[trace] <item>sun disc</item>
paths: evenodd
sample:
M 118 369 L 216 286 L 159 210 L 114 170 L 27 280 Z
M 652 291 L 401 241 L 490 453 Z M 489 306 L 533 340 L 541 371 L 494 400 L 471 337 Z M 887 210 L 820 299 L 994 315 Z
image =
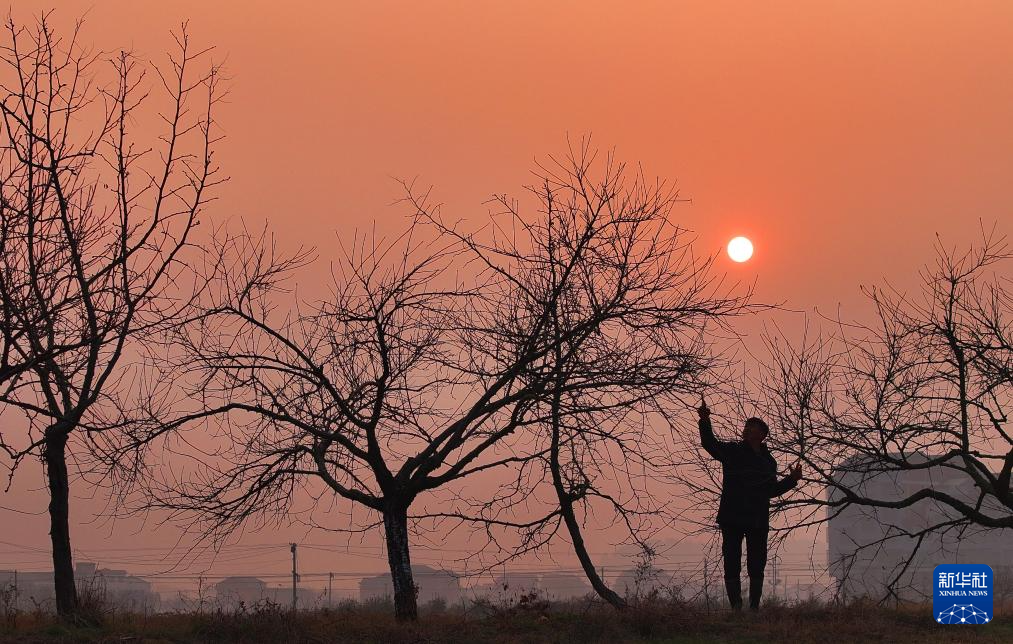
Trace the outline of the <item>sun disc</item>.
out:
M 748 261 L 753 256 L 753 246 L 751 241 L 745 237 L 740 236 L 732 239 L 727 246 L 727 253 L 732 260 L 740 263 Z

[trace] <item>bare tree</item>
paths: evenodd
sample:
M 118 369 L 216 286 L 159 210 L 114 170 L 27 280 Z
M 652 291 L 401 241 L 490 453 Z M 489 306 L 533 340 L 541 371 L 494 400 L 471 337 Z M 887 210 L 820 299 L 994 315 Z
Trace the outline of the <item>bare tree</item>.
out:
M 792 343 L 779 334 L 769 337 L 771 360 L 760 384 L 769 414 L 790 434 L 785 447 L 804 460 L 810 483 L 783 505 L 801 526 L 817 524 L 860 507 L 884 524 L 882 536 L 854 548 L 871 552 L 887 543 L 907 543 L 908 555 L 899 560 L 886 591 L 890 596 L 928 539 L 982 529 L 1013 528 L 1013 438 L 1008 427 L 1013 398 L 1013 294 L 1010 290 L 1009 267 L 1013 257 L 1005 239 L 993 229 L 965 253 L 937 244 L 936 262 L 922 270 L 922 291 L 908 294 L 889 287 L 864 290 L 875 313 L 875 324 L 835 322 L 833 331 L 812 333 L 800 343 Z M 905 510 L 919 521 L 899 521 L 888 516 L 892 510 Z M 933 482 L 933 477 L 949 481 L 946 486 Z
M 437 490 L 461 489 L 463 480 L 520 467 L 534 459 L 551 460 L 545 410 L 560 379 L 554 355 L 561 348 L 572 365 L 574 347 L 579 347 L 584 371 L 566 375 L 565 405 L 593 386 L 585 380 L 605 378 L 604 369 L 623 367 L 615 353 L 653 335 L 653 354 L 640 360 L 640 390 L 624 399 L 631 410 L 679 377 L 664 370 L 696 368 L 696 358 L 676 337 L 693 325 L 679 326 L 677 318 L 716 318 L 739 309 L 739 299 L 707 300 L 688 248 L 662 224 L 671 199 L 639 182 L 625 194 L 617 175 L 609 174 L 609 191 L 596 206 L 600 219 L 585 222 L 586 209 L 570 212 L 573 229 L 565 236 L 552 235 L 552 253 L 545 247 L 549 219 L 542 213 L 528 230 L 526 254 L 481 245 L 474 236 L 442 223 L 437 208 L 409 188 L 408 199 L 417 211 L 413 227 L 392 242 L 356 236 L 332 272 L 330 295 L 319 302 L 287 297 L 286 291 L 306 255 L 282 258 L 267 238 L 238 235 L 223 242 L 216 289 L 200 320 L 180 328 L 171 344 L 187 348 L 181 362 L 163 361 L 165 387 L 178 386 L 181 373 L 202 373 L 169 414 L 162 394 L 150 411 L 151 425 L 132 442 L 151 450 L 159 436 L 199 460 L 198 476 L 178 478 L 166 470 L 150 501 L 195 522 L 201 530 L 220 538 L 259 516 L 288 517 L 302 492 L 322 499 L 329 495 L 371 510 L 373 518 L 346 528 L 365 531 L 382 522 L 399 619 L 418 616 L 409 545 L 409 519 L 465 515 L 413 508 L 422 496 L 434 501 Z M 584 498 L 562 457 L 555 455 L 558 482 L 568 500 Z M 597 394 L 619 397 L 628 379 L 617 372 L 597 385 Z M 569 427 L 557 431 L 556 448 L 577 449 Z M 188 427 L 215 445 L 194 454 Z M 578 293 L 589 300 L 567 308 L 558 304 Z M 588 443 L 626 440 L 623 436 L 595 437 L 585 432 Z M 592 337 L 613 337 L 609 355 L 594 355 L 606 345 Z M 668 295 L 663 289 L 691 284 L 699 288 Z M 622 199 L 635 199 L 652 211 L 641 213 Z M 609 329 L 621 319 L 628 337 Z M 569 505 L 548 515 L 573 514 Z M 710 307 L 700 312 L 686 302 Z M 603 498 L 602 488 L 586 487 Z
M 689 233 L 668 221 L 678 194 L 661 182 L 649 182 L 638 172 L 631 173 L 610 154 L 599 158 L 585 141 L 565 159 L 539 168 L 536 184 L 530 188 L 539 205 L 539 217 L 525 218 L 511 199 L 497 197 L 501 212 L 493 217 L 488 241 L 442 225 L 440 229 L 462 241 L 478 264 L 511 287 L 499 300 L 499 329 L 517 329 L 517 320 L 548 319 L 537 340 L 545 349 L 524 375 L 543 391 L 530 413 L 531 449 L 519 455 L 515 478 L 505 481 L 493 498 L 470 500 L 477 512 L 439 512 L 432 516 L 484 529 L 494 542 L 497 527 L 522 531 L 522 548 L 509 548 L 493 565 L 544 546 L 562 529 L 594 591 L 615 607 L 623 608 L 626 602 L 600 577 L 581 531 L 589 516 L 600 527 L 619 522 L 629 539 L 648 550 L 647 537 L 664 524 L 665 497 L 675 492 L 666 485 L 676 464 L 668 440 L 671 415 L 685 408 L 679 399 L 698 390 L 702 378 L 721 361 L 712 345 L 717 337 L 732 334 L 726 322 L 750 309 L 748 288 L 739 294 L 712 272 L 711 259 L 694 257 Z M 544 514 L 523 520 L 507 519 L 524 513 L 547 486 L 554 501 L 543 504 Z M 530 329 L 522 325 L 506 346 L 530 337 Z
M 122 368 L 136 338 L 173 321 L 189 303 L 183 261 L 199 213 L 219 179 L 211 155 L 215 139 L 212 109 L 220 97 L 218 66 L 207 65 L 197 74 L 193 70 L 209 52 L 194 50 L 184 29 L 175 37 L 179 49 L 164 67 L 150 66 L 124 51 L 109 56 L 81 44 L 81 22 L 63 37 L 54 28 L 47 12 L 26 26 L 7 19 L 0 85 L 0 113 L 3 117 L 0 159 L 0 222 L 3 250 L 0 260 L 0 301 L 5 379 L 0 380 L 0 402 L 7 411 L 20 410 L 25 426 L 0 428 L 0 444 L 11 460 L 10 477 L 26 458 L 41 457 L 48 485 L 56 603 L 60 615 L 73 615 L 77 609 L 69 525 L 71 470 L 80 450 L 72 444 L 91 445 L 103 431 L 115 431 L 124 422 L 118 410 L 130 387 L 130 377 Z M 147 88 L 149 69 L 167 99 L 159 116 L 165 129 L 152 145 L 138 143 L 131 134 L 152 99 Z
M 474 293 L 448 276 L 450 253 L 432 250 L 432 240 L 417 241 L 414 229 L 394 241 L 356 238 L 334 270 L 330 295 L 320 302 L 294 301 L 289 308 L 280 304 L 296 270 L 307 261 L 306 253 L 280 259 L 266 237 L 234 236 L 223 242 L 218 286 L 200 319 L 179 329 L 171 344 L 186 348 L 186 356 L 162 363 L 168 391 L 184 384 L 179 374 L 198 374 L 169 418 L 162 393 L 153 396 L 150 428 L 135 427 L 132 447 L 154 448 L 157 437 L 191 443 L 187 429 L 200 434 L 201 452 L 178 450 L 200 462 L 195 477 L 170 478 L 183 467 L 163 470 L 160 486 L 153 490 L 152 504 L 176 510 L 175 516 L 191 518 L 208 536 L 225 537 L 247 521 L 275 513 L 285 518 L 301 493 L 342 499 L 378 515 L 385 536 L 399 619 L 417 617 L 416 593 L 410 562 L 408 511 L 419 495 L 473 473 L 511 461 L 505 457 L 479 463 L 479 457 L 518 427 L 530 388 L 519 384 L 518 372 L 531 358 L 519 355 L 513 368 L 497 374 L 480 374 L 457 367 L 468 348 L 456 335 L 469 332 L 468 307 Z M 370 529 L 378 523 L 371 519 L 350 529 Z

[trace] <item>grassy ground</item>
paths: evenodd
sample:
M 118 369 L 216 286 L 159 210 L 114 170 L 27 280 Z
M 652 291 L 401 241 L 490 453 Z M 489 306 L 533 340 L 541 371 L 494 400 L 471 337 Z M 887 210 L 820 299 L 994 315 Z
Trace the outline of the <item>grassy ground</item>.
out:
M 417 624 L 399 625 L 383 607 L 344 606 L 335 609 L 301 613 L 294 619 L 282 608 L 267 606 L 239 613 L 133 615 L 103 614 L 100 626 L 72 626 L 45 615 L 17 615 L 0 623 L 0 642 L 167 642 L 264 642 L 347 643 L 370 642 L 398 644 L 485 642 L 580 643 L 643 642 L 680 644 L 777 642 L 785 644 L 867 642 L 907 642 L 926 644 L 949 642 L 1013 642 L 1013 619 L 1000 616 L 986 626 L 944 626 L 933 623 L 930 607 L 886 609 L 864 604 L 843 608 L 822 606 L 768 607 L 756 615 L 707 610 L 679 603 L 655 601 L 619 614 L 597 603 L 574 603 L 556 607 L 537 602 L 505 609 L 482 605 L 466 612 L 441 612 L 425 614 Z

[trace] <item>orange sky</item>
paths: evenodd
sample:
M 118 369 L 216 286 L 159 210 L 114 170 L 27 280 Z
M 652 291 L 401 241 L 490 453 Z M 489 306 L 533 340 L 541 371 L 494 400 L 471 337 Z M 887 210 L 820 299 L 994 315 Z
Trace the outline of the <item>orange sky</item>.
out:
M 759 276 L 762 294 L 802 306 L 850 301 L 858 283 L 908 270 L 927 257 L 935 231 L 959 242 L 976 219 L 1008 221 L 1010 196 L 1004 182 L 1013 166 L 1013 9 L 1009 2 L 937 3 L 913 2 L 555 2 L 466 3 L 320 2 L 255 2 L 60 2 L 60 17 L 90 8 L 87 36 L 105 48 L 127 46 L 155 56 L 165 49 L 169 29 L 188 17 L 196 41 L 217 45 L 233 77 L 231 100 L 218 114 L 228 136 L 222 148 L 222 165 L 234 179 L 224 191 L 219 211 L 270 223 L 291 241 L 316 244 L 334 234 L 404 214 L 388 205 L 400 195 L 391 177 L 421 177 L 456 216 L 484 215 L 482 201 L 495 191 L 520 194 L 534 158 L 563 150 L 566 137 L 592 133 L 596 142 L 678 184 L 693 202 L 678 213 L 701 236 L 704 249 L 715 249 L 736 233 L 749 235 L 757 245 L 757 261 L 742 269 Z M 17 14 L 46 4 L 20 1 Z
M 535 158 L 565 150 L 565 138 L 592 133 L 597 144 L 676 182 L 693 203 L 678 207 L 675 218 L 699 234 L 702 251 L 713 252 L 734 235 L 748 235 L 757 247 L 754 261 L 738 266 L 723 258 L 718 266 L 757 284 L 760 297 L 801 309 L 857 306 L 859 284 L 889 278 L 902 288 L 914 285 L 917 266 L 930 259 L 934 233 L 953 243 L 969 242 L 979 219 L 1013 233 L 1013 191 L 1013 2 L 846 1 L 834 2 L 438 2 L 176 1 L 167 3 L 87 0 L 58 2 L 60 23 L 90 9 L 84 37 L 103 49 L 133 48 L 143 55 L 159 55 L 168 45 L 168 30 L 188 18 L 196 42 L 217 45 L 233 78 L 231 97 L 218 116 L 227 134 L 219 161 L 232 178 L 213 207 L 217 215 L 269 221 L 286 243 L 317 245 L 325 258 L 331 239 L 375 220 L 396 227 L 404 211 L 389 205 L 400 195 L 391 177 L 421 177 L 454 218 L 485 215 L 484 200 L 495 191 L 520 194 Z M 3 539 L 39 545 L 47 540 L 42 518 L 23 517 Z M 99 547 L 110 533 L 77 511 L 74 538 L 81 547 Z M 1 504 L 28 508 L 36 481 L 23 480 Z M 15 17 L 55 3 L 18 0 Z M 137 540 L 117 527 L 112 542 Z

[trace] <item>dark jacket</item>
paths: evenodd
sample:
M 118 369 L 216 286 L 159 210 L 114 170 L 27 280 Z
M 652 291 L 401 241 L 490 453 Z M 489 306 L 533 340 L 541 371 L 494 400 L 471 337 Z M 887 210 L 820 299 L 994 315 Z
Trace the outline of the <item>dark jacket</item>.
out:
M 789 477 L 778 480 L 776 462 L 765 446 L 760 452 L 756 452 L 744 441 L 729 442 L 719 441 L 715 438 L 709 419 L 700 418 L 699 427 L 702 446 L 714 458 L 722 463 L 723 475 L 721 497 L 717 521 L 719 525 L 735 525 L 752 526 L 769 524 L 769 498 L 780 496 L 795 487 L 798 483 Z

